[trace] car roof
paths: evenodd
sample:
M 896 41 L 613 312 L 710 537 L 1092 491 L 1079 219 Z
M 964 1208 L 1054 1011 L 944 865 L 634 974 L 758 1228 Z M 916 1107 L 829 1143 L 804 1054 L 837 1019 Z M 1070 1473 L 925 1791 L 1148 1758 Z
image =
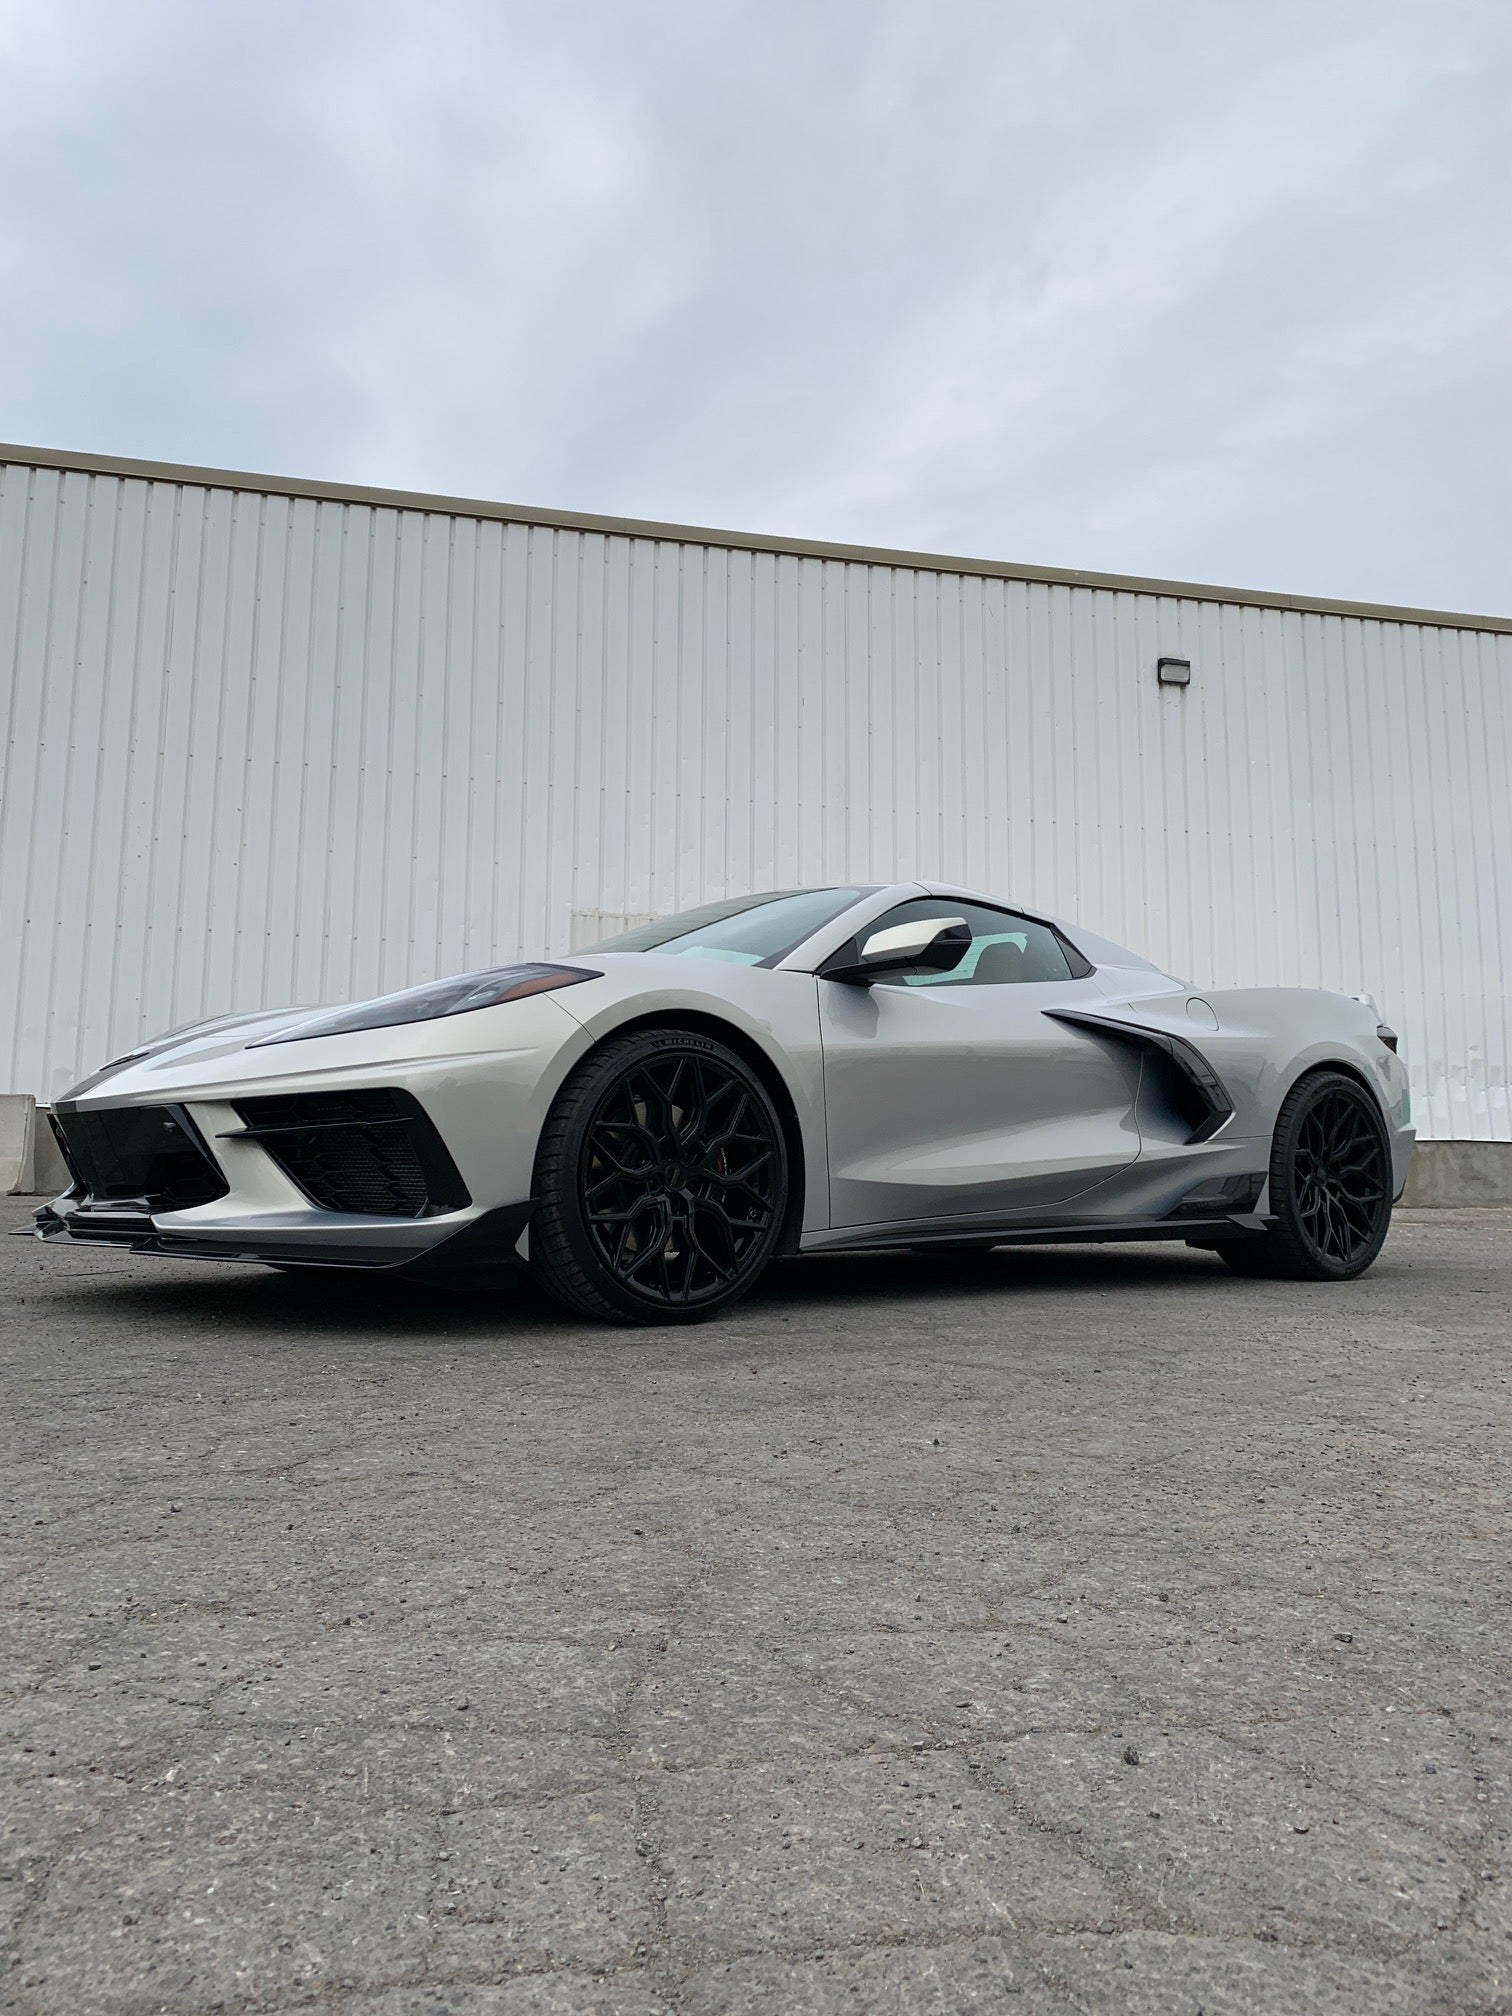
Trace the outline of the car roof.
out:
M 1145 971 L 1159 971 L 1152 961 L 1079 924 L 1040 907 L 1014 898 L 943 882 L 922 881 L 897 885 L 888 894 L 898 901 L 905 900 L 912 891 L 941 899 L 981 904 L 996 909 L 1004 909 L 1050 926 L 1060 932 L 1096 967 L 1113 967 Z

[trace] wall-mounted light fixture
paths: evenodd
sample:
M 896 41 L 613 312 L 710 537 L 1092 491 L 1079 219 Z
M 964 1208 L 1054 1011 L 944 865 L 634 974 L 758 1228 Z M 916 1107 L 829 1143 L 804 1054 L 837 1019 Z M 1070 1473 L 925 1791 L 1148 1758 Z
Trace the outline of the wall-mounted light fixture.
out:
M 1191 663 L 1186 659 L 1171 657 L 1160 657 L 1157 663 L 1157 676 L 1160 684 L 1165 685 L 1184 687 L 1191 683 Z

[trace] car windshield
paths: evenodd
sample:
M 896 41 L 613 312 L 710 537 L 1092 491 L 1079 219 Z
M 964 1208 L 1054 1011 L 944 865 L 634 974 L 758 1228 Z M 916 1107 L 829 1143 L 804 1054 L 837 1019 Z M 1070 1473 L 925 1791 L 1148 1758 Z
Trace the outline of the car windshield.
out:
M 750 966 L 775 963 L 871 890 L 858 886 L 764 893 L 703 905 L 576 950 L 575 954 L 648 951 L 690 955 Z

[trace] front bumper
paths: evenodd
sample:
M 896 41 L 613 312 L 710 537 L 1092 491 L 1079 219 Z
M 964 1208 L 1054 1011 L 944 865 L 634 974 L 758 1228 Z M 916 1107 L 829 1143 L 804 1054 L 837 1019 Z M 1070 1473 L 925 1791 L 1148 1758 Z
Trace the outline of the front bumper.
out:
M 118 1068 L 63 1097 L 54 1109 L 65 1139 L 72 1130 L 84 1151 L 71 1159 L 72 1189 L 36 1215 L 43 1240 L 113 1245 L 139 1252 L 291 1265 L 418 1271 L 509 1265 L 528 1221 L 536 1141 L 554 1089 L 587 1039 L 548 994 L 442 1022 L 248 1049 L 245 1030 L 218 1031 Z

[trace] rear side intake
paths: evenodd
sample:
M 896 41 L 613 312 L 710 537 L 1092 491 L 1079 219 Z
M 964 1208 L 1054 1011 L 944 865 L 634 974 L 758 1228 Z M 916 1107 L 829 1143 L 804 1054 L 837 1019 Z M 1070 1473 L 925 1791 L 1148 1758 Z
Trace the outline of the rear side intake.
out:
M 1189 1130 L 1187 1139 L 1192 1146 L 1211 1139 L 1232 1116 L 1235 1107 L 1226 1089 L 1196 1045 L 1170 1031 L 1145 1027 L 1082 1009 L 1048 1009 L 1044 1012 L 1053 1020 L 1084 1027 L 1106 1037 L 1122 1041 L 1154 1058 L 1164 1075 L 1169 1101 Z

